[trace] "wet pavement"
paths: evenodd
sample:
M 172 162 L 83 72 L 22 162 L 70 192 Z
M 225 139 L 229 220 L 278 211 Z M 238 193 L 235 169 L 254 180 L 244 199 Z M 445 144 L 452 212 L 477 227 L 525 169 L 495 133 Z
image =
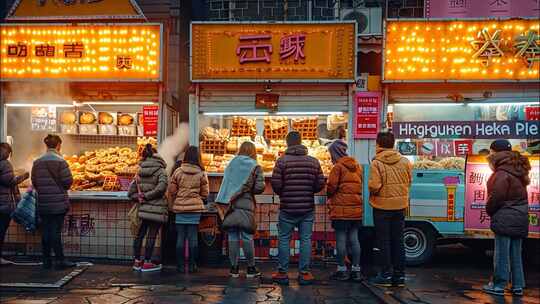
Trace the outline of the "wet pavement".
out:
M 10 304 L 67 303 L 71 304 L 86 303 L 114 304 L 119 303 L 142 304 L 185 303 L 300 303 L 343 304 L 347 303 L 438 304 L 471 303 L 475 304 L 500 303 L 540 303 L 540 269 L 526 265 L 527 289 L 524 297 L 518 298 L 510 296 L 502 297 L 490 296 L 481 292 L 482 285 L 488 281 L 491 270 L 491 257 L 471 253 L 469 249 L 458 246 L 451 246 L 438 251 L 433 262 L 420 267 L 407 269 L 407 287 L 382 289 L 371 286 L 365 283 L 341 283 L 329 281 L 328 277 L 335 267 L 330 265 L 318 265 L 314 272 L 318 280 L 314 286 L 299 286 L 294 278 L 295 272 L 290 272 L 291 286 L 283 287 L 271 284 L 270 275 L 273 265 L 268 263 L 260 265 L 265 275 L 262 279 L 228 279 L 228 270 L 225 266 L 218 268 L 204 268 L 196 275 L 186 275 L 178 274 L 173 267 L 166 267 L 161 273 L 147 274 L 135 273 L 131 271 L 128 265 L 117 265 L 97 264 L 88 267 L 61 288 L 0 289 L 0 302 Z M 10 266 L 0 268 L 0 278 L 1 282 L 31 279 L 47 282 L 46 278 L 56 280 L 65 273 L 55 272 L 48 274 L 39 270 L 37 266 Z

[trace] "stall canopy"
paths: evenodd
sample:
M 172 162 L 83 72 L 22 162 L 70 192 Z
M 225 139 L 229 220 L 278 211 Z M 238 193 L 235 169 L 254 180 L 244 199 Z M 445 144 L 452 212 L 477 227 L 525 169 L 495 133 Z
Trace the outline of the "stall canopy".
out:
M 146 19 L 135 0 L 73 0 L 69 1 L 47 0 L 17 0 L 12 7 L 5 19 L 9 21 L 34 20 L 70 20 L 83 19 L 87 20 L 106 19 L 131 19 Z

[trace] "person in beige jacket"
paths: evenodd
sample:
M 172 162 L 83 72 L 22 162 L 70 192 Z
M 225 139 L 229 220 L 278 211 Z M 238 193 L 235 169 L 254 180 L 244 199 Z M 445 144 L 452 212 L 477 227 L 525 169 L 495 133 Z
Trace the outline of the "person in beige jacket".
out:
M 412 166 L 409 160 L 393 149 L 395 141 L 393 133 L 388 132 L 382 132 L 377 135 L 376 143 L 377 153 L 370 167 L 369 189 L 370 193 L 370 203 L 373 208 L 373 215 L 375 226 L 376 236 L 379 242 L 382 271 L 370 282 L 376 285 L 385 286 L 403 286 L 405 274 L 405 251 L 403 241 L 403 235 L 405 219 L 405 211 L 409 204 L 409 191 L 412 180 Z
M 204 200 L 208 197 L 209 189 L 208 178 L 201 161 L 201 157 L 198 148 L 194 146 L 189 146 L 185 153 L 184 159 L 181 165 L 173 174 L 168 189 L 169 207 L 170 211 L 176 214 L 175 219 L 177 234 L 176 252 L 177 256 L 177 271 L 182 273 L 185 272 L 185 241 L 188 240 L 189 256 L 189 273 L 197 272 L 196 260 L 198 251 L 198 226 L 201 216 L 201 212 L 205 211 Z

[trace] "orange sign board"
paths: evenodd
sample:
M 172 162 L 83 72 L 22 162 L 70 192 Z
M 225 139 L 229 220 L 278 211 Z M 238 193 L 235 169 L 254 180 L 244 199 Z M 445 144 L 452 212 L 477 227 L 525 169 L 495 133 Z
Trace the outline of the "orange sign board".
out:
M 161 24 L 129 24 L 120 24 L 53 25 L 41 24 L 16 25 L 4 24 L 0 25 L 0 80 L 5 81 L 37 79 L 64 79 L 72 81 L 104 80 L 137 81 L 158 81 L 161 77 Z
M 134 0 L 17 0 L 14 4 L 6 19 L 9 20 L 48 20 L 71 19 L 126 19 L 131 18 L 144 19 L 144 16 Z
M 297 81 L 322 80 L 336 82 L 345 82 L 354 81 L 356 68 L 356 29 L 354 23 L 324 23 L 318 24 L 296 23 L 277 23 L 239 24 L 193 23 L 191 34 L 192 69 L 191 73 L 192 81 L 225 81 L 229 80 L 254 81 L 280 80 Z
M 540 59 L 540 20 L 528 19 L 526 20 L 499 20 L 423 21 L 388 21 L 386 27 L 384 65 L 384 81 L 438 81 L 442 80 L 457 81 L 469 80 L 476 81 L 502 80 L 515 81 L 539 81 Z

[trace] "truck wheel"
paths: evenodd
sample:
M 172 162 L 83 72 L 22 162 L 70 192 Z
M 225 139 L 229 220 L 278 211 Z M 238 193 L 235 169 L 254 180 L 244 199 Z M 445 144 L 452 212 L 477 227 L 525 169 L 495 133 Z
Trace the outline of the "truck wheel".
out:
M 404 228 L 404 242 L 406 257 L 406 264 L 409 266 L 415 266 L 424 264 L 430 261 L 432 257 L 435 245 L 435 236 L 433 230 L 429 227 L 421 225 L 416 226 L 409 226 Z

